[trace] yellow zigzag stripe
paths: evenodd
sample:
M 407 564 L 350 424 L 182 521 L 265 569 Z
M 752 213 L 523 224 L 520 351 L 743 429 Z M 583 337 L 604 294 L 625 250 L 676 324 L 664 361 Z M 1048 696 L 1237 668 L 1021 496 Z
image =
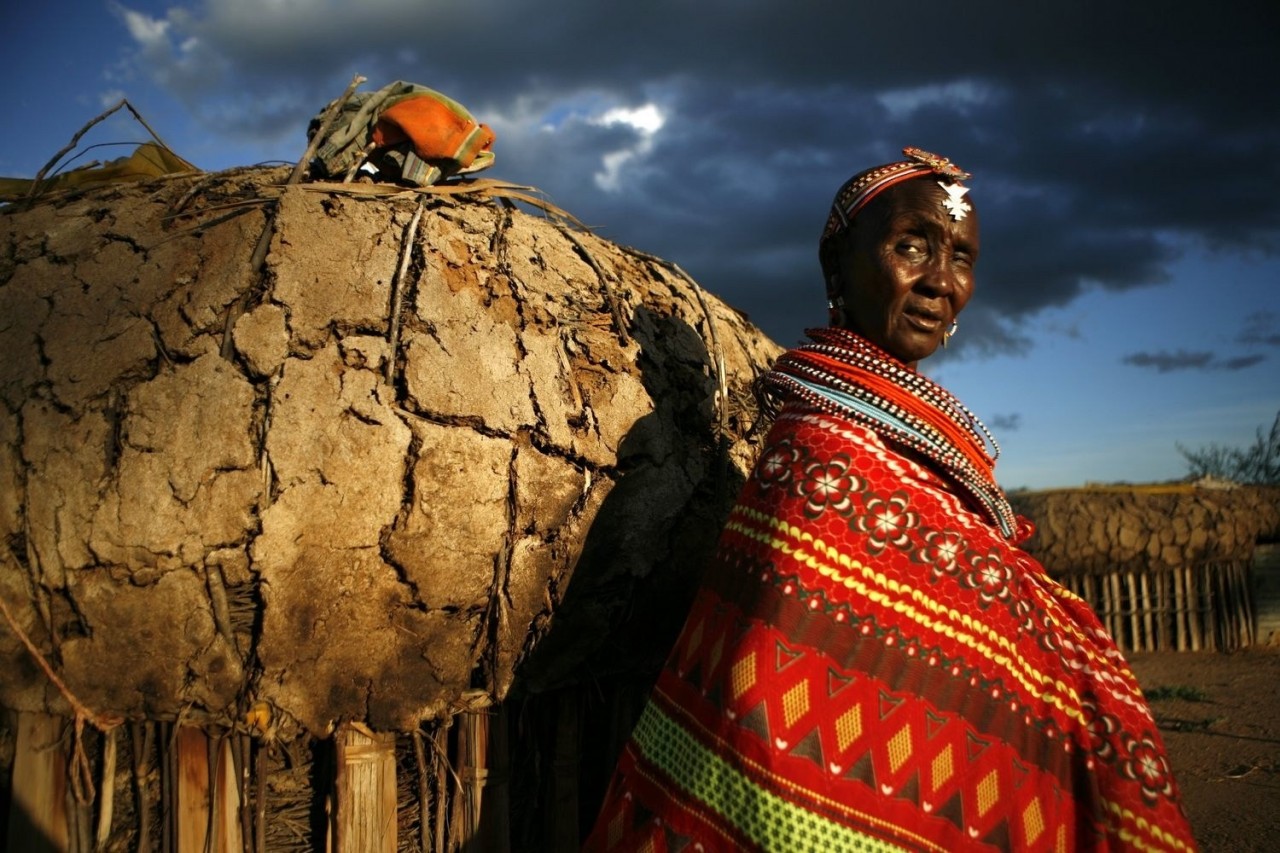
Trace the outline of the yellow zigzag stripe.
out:
M 962 643 L 987 657 L 1005 670 L 1035 696 L 1049 702 L 1083 726 L 1084 722 L 1078 694 L 1063 682 L 1040 673 L 1013 651 L 1013 645 L 1009 640 L 968 615 L 934 601 L 919 590 L 887 578 L 801 529 L 769 515 L 740 505 L 735 508 L 727 528 L 781 552 L 876 604 L 886 606 L 925 627 Z M 1011 656 L 994 654 L 990 646 L 970 634 L 963 633 L 948 625 L 940 625 L 902 600 L 893 601 L 889 596 L 871 589 L 851 576 L 842 574 L 833 566 L 819 562 L 819 558 L 769 534 L 768 527 L 801 542 L 811 543 L 813 548 L 881 587 L 908 597 L 936 614 L 945 616 L 1011 652 Z M 1114 802 L 1103 800 L 1105 807 L 1165 846 L 1151 847 L 1122 829 L 1121 836 L 1141 848 L 1153 850 L 1167 849 L 1190 850 L 1181 841 Z M 1073 704 L 1069 706 L 1058 696 L 1048 692 L 1039 692 L 1029 678 L 1067 696 Z M 733 519 L 739 514 L 766 526 L 763 531 Z M 1026 673 L 1026 677 L 1013 666 L 1014 661 Z
M 1142 850 L 1159 851 L 1175 850 L 1180 851 L 1191 851 L 1195 850 L 1173 834 L 1166 832 L 1145 818 L 1114 802 L 1103 801 L 1107 810 L 1129 824 L 1135 825 L 1139 831 L 1156 840 L 1162 846 L 1154 846 L 1144 842 L 1123 827 L 1116 827 L 1118 836 L 1124 841 Z
M 727 528 L 781 552 L 871 601 L 906 617 L 926 628 L 955 640 L 987 657 L 1007 672 L 1035 697 L 1050 703 L 1082 725 L 1086 722 L 1080 710 L 1080 697 L 1065 683 L 1036 670 L 1016 652 L 1012 642 L 975 619 L 928 597 L 924 592 L 897 581 L 889 579 L 819 540 L 800 528 L 746 507 L 737 507 L 733 515 L 744 515 L 766 527 L 761 530 L 730 518 Z M 811 543 L 812 548 L 892 594 L 888 595 L 870 587 L 790 542 L 770 535 L 769 527 L 800 543 Z M 909 599 L 936 615 L 945 617 L 963 629 L 934 620 L 904 599 Z M 1003 648 L 1008 654 L 998 653 L 991 645 Z

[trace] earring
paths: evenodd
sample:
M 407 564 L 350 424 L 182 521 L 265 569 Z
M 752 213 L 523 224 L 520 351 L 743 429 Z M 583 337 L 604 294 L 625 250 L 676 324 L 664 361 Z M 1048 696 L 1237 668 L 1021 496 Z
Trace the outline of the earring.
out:
M 843 327 L 845 321 L 844 310 L 844 300 L 839 295 L 828 299 L 829 321 L 829 325 L 833 327 Z
M 956 332 L 958 327 L 958 320 L 954 318 L 950 325 L 944 332 L 941 343 L 944 348 L 947 346 L 950 339 Z

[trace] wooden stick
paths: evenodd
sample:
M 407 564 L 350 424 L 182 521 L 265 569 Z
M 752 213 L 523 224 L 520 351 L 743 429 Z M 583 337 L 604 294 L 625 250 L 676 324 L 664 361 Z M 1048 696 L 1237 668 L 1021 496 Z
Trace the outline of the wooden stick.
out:
M 148 760 L 154 738 L 152 723 L 131 723 L 130 728 L 134 780 L 137 800 L 138 837 L 136 849 L 141 853 L 150 853 L 152 848 L 150 837 L 152 804 L 149 789 L 146 783 Z
M 255 853 L 256 847 L 253 832 L 249 800 L 250 771 L 248 753 L 251 748 L 251 742 L 248 736 L 234 731 L 230 736 L 232 764 L 236 787 L 241 837 L 243 841 L 244 853 Z
M 1127 571 L 1125 575 L 1129 618 L 1130 640 L 1130 650 L 1142 649 L 1141 629 L 1140 620 L 1141 616 L 1138 601 L 1136 581 L 1133 571 Z
M 1156 648 L 1156 640 L 1155 617 L 1152 612 L 1151 589 L 1151 576 L 1145 570 L 1138 574 L 1138 582 L 1142 591 L 1142 606 L 1143 648 L 1152 651 Z
M 456 847 L 469 850 L 476 842 L 480 828 L 480 815 L 487 777 L 488 718 L 484 712 L 465 712 L 460 714 L 457 745 L 457 772 L 462 782 L 459 798 L 460 818 L 455 829 L 458 841 Z
M 1173 572 L 1175 607 L 1176 647 L 1177 651 L 1186 651 L 1188 644 L 1186 634 L 1186 624 L 1184 580 L 1182 572 L 1175 568 Z
M 1200 602 L 1197 594 L 1199 583 L 1198 573 L 1189 565 L 1183 568 L 1184 578 L 1184 586 L 1187 596 L 1190 641 L 1192 651 L 1198 651 L 1202 646 L 1202 622 L 1200 612 Z
M 430 801 L 428 769 L 422 733 L 420 729 L 415 729 L 412 733 L 412 739 L 417 770 L 419 817 L 420 830 L 419 835 L 419 848 L 422 853 L 430 853 L 431 826 L 430 821 Z
M 1111 615 L 1112 635 L 1121 649 L 1128 649 L 1124 642 L 1124 617 L 1122 603 L 1120 576 L 1119 572 L 1108 572 L 1106 582 L 1108 586 L 1109 610 Z
M 80 139 L 93 127 L 124 107 L 127 102 L 125 98 L 121 100 L 95 117 L 91 119 L 74 134 L 71 140 L 50 159 L 37 173 L 33 180 L 27 196 L 28 202 L 38 193 L 43 178 L 64 156 L 76 147 Z
M 414 247 L 417 241 L 418 231 L 425 204 L 420 201 L 404 234 L 399 263 L 392 288 L 388 337 L 388 358 L 384 373 L 385 383 L 390 386 L 394 384 L 397 366 L 404 283 L 409 268 Z
M 95 848 L 103 849 L 110 837 L 113 818 L 115 781 L 117 758 L 117 731 L 113 729 L 103 734 L 103 748 L 98 821 L 95 839 Z
M 625 346 L 630 343 L 630 337 L 619 305 L 608 277 L 593 256 L 567 226 L 559 225 L 559 230 L 573 243 L 581 257 L 585 260 L 595 273 L 604 295 L 606 306 L 610 313 L 615 330 L 620 343 Z
M 286 183 L 291 185 L 298 183 L 303 173 L 313 157 L 321 142 L 327 135 L 333 123 L 341 109 L 360 85 L 365 82 L 367 78 L 357 74 L 352 79 L 341 97 L 330 104 L 323 114 L 317 130 L 311 139 L 301 158 L 295 166 Z
M 438 724 L 433 738 L 436 773 L 436 817 L 434 826 L 435 840 L 435 853 L 444 853 L 447 834 L 446 820 L 448 797 L 447 781 L 448 757 L 448 734 L 453 718 L 447 717 Z
M 1236 569 L 1238 575 L 1242 601 L 1242 616 L 1244 624 L 1244 638 L 1247 645 L 1256 644 L 1258 640 L 1256 618 L 1256 604 L 1254 600 L 1251 567 L 1252 559 L 1239 563 Z
M 266 770 L 264 763 L 266 756 L 266 751 L 261 745 L 253 746 L 251 741 L 251 749 L 254 754 L 253 769 L 255 776 L 255 791 L 254 804 L 255 812 L 254 835 L 254 842 L 256 853 L 266 853 L 265 833 L 266 829 Z

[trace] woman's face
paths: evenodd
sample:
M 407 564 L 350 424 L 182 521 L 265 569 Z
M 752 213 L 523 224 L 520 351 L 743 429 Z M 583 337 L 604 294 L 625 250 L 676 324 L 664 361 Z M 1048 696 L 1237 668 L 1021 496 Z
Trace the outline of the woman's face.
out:
M 948 194 L 931 177 L 907 181 L 890 188 L 860 211 L 839 247 L 836 262 L 836 295 L 843 296 L 846 328 L 863 336 L 910 367 L 934 352 L 942 341 L 943 333 L 968 302 L 974 286 L 974 269 L 979 249 L 979 229 L 976 213 L 970 211 L 963 220 L 954 220 L 943 204 Z

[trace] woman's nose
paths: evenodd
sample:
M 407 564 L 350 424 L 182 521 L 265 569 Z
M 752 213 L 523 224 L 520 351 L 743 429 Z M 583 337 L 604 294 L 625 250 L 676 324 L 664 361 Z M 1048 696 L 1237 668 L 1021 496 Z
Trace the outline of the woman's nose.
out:
M 956 284 L 955 270 L 939 256 L 935 254 L 926 264 L 916 285 L 931 293 L 942 296 L 948 295 L 955 290 Z

